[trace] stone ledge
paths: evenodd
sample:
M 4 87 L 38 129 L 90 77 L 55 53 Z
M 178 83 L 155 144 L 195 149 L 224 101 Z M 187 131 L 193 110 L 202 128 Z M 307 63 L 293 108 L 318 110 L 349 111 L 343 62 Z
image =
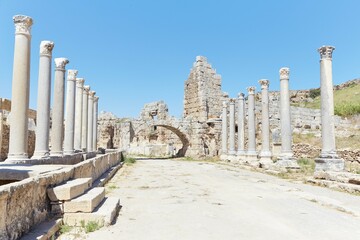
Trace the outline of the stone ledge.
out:
M 60 227 L 62 224 L 62 219 L 51 219 L 53 220 L 46 221 L 36 226 L 27 234 L 23 236 L 20 240 L 45 240 L 52 239 L 52 235 L 53 236 L 59 231 Z

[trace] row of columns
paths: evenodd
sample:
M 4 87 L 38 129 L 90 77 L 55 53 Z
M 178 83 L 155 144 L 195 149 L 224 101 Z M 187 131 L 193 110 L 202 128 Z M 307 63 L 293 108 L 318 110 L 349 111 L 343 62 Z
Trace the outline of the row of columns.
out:
M 50 41 L 42 41 L 40 45 L 40 56 L 38 86 L 37 117 L 35 151 L 32 159 L 47 158 L 53 156 L 71 155 L 78 151 L 91 152 L 97 149 L 97 126 L 98 98 L 95 94 L 95 91 L 90 91 L 90 86 L 84 86 L 84 78 L 77 78 L 78 70 L 68 70 L 67 79 L 65 129 L 64 125 L 65 75 L 65 68 L 69 61 L 67 58 L 55 58 L 54 93 L 52 115 L 51 138 L 51 152 L 49 146 L 50 124 L 51 71 L 52 55 L 52 51 L 54 47 L 54 43 Z M 12 89 L 12 102 L 10 124 L 10 134 L 8 160 L 28 160 L 27 148 L 28 144 L 28 119 L 29 97 L 30 71 L 30 47 L 32 19 L 28 16 L 14 15 L 15 33 L 15 42 L 13 76 Z
M 243 92 L 238 94 L 238 149 L 235 153 L 235 100 L 230 98 L 229 105 L 229 150 L 227 147 L 228 142 L 227 111 L 228 102 L 223 102 L 222 121 L 222 154 L 221 158 L 231 160 L 237 159 L 246 161 L 252 165 L 258 165 L 257 161 L 259 156 L 259 166 L 267 168 L 272 164 L 272 154 L 270 150 L 269 99 L 268 90 L 270 81 L 262 78 L 259 82 L 261 86 L 261 142 L 261 152 L 257 156 L 256 147 L 255 108 L 255 87 L 248 87 L 248 114 L 247 129 L 248 135 L 247 150 L 244 149 L 245 143 L 245 101 Z M 335 142 L 334 111 L 332 73 L 332 53 L 335 48 L 331 46 L 324 46 L 318 49 L 320 55 L 321 111 L 322 150 L 319 158 L 315 159 L 316 166 L 315 171 L 344 171 L 344 161 L 337 156 Z M 281 153 L 276 164 L 278 167 L 293 168 L 299 168 L 292 151 L 292 136 L 289 87 L 289 68 L 285 67 L 280 69 L 280 117 L 281 139 Z

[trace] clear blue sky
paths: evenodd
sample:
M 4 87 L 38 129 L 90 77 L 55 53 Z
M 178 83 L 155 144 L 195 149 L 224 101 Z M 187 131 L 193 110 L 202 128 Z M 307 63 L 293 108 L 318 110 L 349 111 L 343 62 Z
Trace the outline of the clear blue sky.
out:
M 39 53 L 39 45 L 42 40 L 51 40 L 55 42 L 53 57 L 66 57 L 70 60 L 67 69 L 78 69 L 79 73 L 99 96 L 99 110 L 111 111 L 120 117 L 137 117 L 144 103 L 163 99 L 168 105 L 171 114 L 177 117 L 182 115 L 184 83 L 197 55 L 207 56 L 208 60 L 222 77 L 222 88 L 234 98 L 238 92 L 245 92 L 247 86 L 255 85 L 259 89 L 258 80 L 262 78 L 270 79 L 270 90 L 279 90 L 278 70 L 287 65 L 291 70 L 290 85 L 292 89 L 303 89 L 319 87 L 319 55 L 316 49 L 323 45 L 332 45 L 336 47 L 333 57 L 333 75 L 335 85 L 360 76 L 360 20 L 359 16 L 360 1 L 356 0 L 275 0 L 250 0 L 246 1 L 208 0 L 109 0 L 105 1 L 75 0 L 50 1 L 31 0 L 0 0 L 0 97 L 11 98 L 11 89 L 14 37 L 13 15 L 20 14 L 31 16 L 33 20 L 31 48 L 31 74 L 30 107 L 36 109 Z

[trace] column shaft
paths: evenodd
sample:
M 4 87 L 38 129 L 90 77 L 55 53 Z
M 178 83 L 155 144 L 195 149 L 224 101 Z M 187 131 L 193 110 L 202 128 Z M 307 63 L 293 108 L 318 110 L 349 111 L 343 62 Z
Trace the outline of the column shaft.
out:
M 76 101 L 75 108 L 75 121 L 74 140 L 74 149 L 77 150 L 81 150 L 82 130 L 82 118 L 83 98 L 84 78 L 77 78 L 76 81 L 76 96 L 75 103 Z
M 29 17 L 20 15 L 16 15 L 13 19 L 16 27 L 15 36 L 14 61 L 13 66 L 12 91 L 10 125 L 9 147 L 8 160 L 28 160 L 28 120 L 29 98 L 30 62 L 30 48 L 31 36 L 30 32 L 32 23 L 32 19 Z
M 93 150 L 96 151 L 97 149 L 97 137 L 98 123 L 97 125 L 98 119 L 98 102 L 99 98 L 100 97 L 96 96 L 94 98 L 94 118 L 93 127 L 94 125 L 93 130 Z
M 250 162 L 257 159 L 256 146 L 256 136 L 255 115 L 255 87 L 248 87 L 248 137 L 248 145 L 247 158 Z
M 83 93 L 83 99 L 82 104 L 83 102 L 82 115 L 82 134 L 81 147 L 84 152 L 87 152 L 87 147 L 88 121 L 88 107 L 90 86 L 84 86 Z
M 38 85 L 37 118 L 35 150 L 32 158 L 36 158 L 49 157 L 49 142 L 50 120 L 50 107 L 51 85 L 51 70 L 52 50 L 54 46 L 54 43 L 49 41 L 42 41 L 40 45 L 40 55 L 39 72 Z
M 260 154 L 259 153 L 260 158 L 260 162 L 261 166 L 266 168 L 270 164 L 272 163 L 271 156 L 272 155 L 270 151 L 270 134 L 269 113 L 269 98 L 268 94 L 269 80 L 263 79 L 258 81 L 261 85 L 261 103 L 262 113 L 261 117 L 262 121 L 261 127 L 262 126 L 262 146 Z
M 225 101 L 223 102 L 222 119 L 222 139 L 221 137 L 222 145 L 222 151 L 221 155 L 223 155 L 227 154 L 227 102 Z
M 235 103 L 234 99 L 230 99 L 229 116 L 229 153 L 230 155 L 234 155 L 236 154 L 235 149 Z
M 244 156 L 245 154 L 245 106 L 244 95 L 243 93 L 239 93 L 238 98 L 238 148 L 237 155 L 240 156 Z
M 65 129 L 64 144 L 64 154 L 66 155 L 70 155 L 74 153 L 74 133 L 75 111 L 75 92 L 76 76 L 78 72 L 77 70 L 68 70 L 67 83 L 66 105 Z
M 94 99 L 95 91 L 91 91 L 89 92 L 88 109 L 88 125 L 87 129 L 88 133 L 87 138 L 87 151 L 90 152 L 94 151 L 93 146 L 93 131 L 94 113 Z

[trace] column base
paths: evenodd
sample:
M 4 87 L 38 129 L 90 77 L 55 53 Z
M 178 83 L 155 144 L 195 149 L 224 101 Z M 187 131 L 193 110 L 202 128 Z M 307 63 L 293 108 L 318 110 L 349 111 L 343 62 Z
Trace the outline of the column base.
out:
M 259 167 L 259 162 L 258 160 L 256 151 L 249 151 L 248 153 L 247 151 L 246 158 L 246 163 L 247 163 L 252 166 L 257 167 Z
M 50 153 L 50 157 L 62 157 L 63 156 L 63 152 L 62 151 L 58 151 L 54 152 L 51 151 Z
M 70 151 L 64 151 L 63 154 L 64 156 L 68 155 L 71 155 L 75 154 L 74 150 Z
M 25 160 L 29 160 L 29 158 L 27 153 L 15 154 L 10 154 L 9 152 L 7 159 L 4 161 L 13 161 L 22 160 L 20 161 Z
M 221 154 L 220 156 L 220 160 L 226 161 L 228 159 L 228 155 L 226 154 Z
M 260 167 L 262 168 L 269 169 L 273 163 L 272 159 L 271 158 L 271 152 L 269 151 L 262 151 L 259 156 L 260 157 L 259 164 L 260 162 Z
M 34 152 L 34 154 L 31 158 L 31 159 L 35 159 L 48 158 L 50 157 L 50 153 L 47 151 L 43 151 L 45 152 Z
M 321 153 L 319 157 L 315 159 L 315 172 L 320 171 L 330 171 L 339 172 L 344 171 L 345 167 L 345 164 L 343 159 L 339 158 L 337 154 L 332 152 L 330 153 Z

